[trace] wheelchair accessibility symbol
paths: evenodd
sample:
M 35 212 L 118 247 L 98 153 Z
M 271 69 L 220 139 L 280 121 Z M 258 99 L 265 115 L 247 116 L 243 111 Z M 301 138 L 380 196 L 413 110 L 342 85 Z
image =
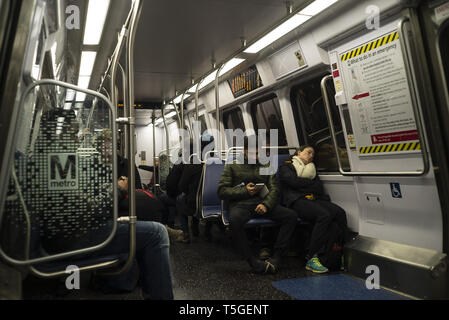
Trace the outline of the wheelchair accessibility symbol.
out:
M 398 199 L 402 199 L 402 193 L 400 188 L 400 184 L 398 183 L 390 183 L 391 193 L 392 191 L 392 197 Z

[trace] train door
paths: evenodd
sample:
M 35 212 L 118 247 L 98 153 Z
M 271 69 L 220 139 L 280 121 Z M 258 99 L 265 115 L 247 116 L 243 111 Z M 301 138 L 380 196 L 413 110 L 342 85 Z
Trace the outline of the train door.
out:
M 449 1 L 439 1 L 430 1 L 422 5 L 419 9 L 419 18 L 415 13 L 410 19 L 415 30 L 421 26 L 415 22 L 419 19 L 422 27 L 421 31 L 426 57 L 431 58 L 426 60 L 429 72 L 424 73 L 424 82 L 429 83 L 427 95 L 431 96 L 429 103 L 434 99 L 435 108 L 429 109 L 429 117 L 431 122 L 436 124 L 432 126 L 432 133 L 434 137 L 432 147 L 435 151 L 432 153 L 438 168 L 436 172 L 436 176 L 440 193 L 440 199 L 443 210 L 443 252 L 449 251 L 449 220 L 447 214 L 449 206 L 449 200 L 447 196 L 449 192 L 447 184 L 449 177 L 448 159 L 449 149 L 449 110 Z
M 425 85 L 419 60 L 416 55 L 419 46 L 416 41 L 417 35 L 411 26 L 409 14 L 412 10 L 406 9 L 401 16 L 391 17 L 377 29 L 359 32 L 328 49 L 333 74 L 322 80 L 322 91 L 325 96 L 328 118 L 330 118 L 330 101 L 335 100 L 343 119 L 349 119 L 348 123 L 342 121 L 351 171 L 345 170 L 340 158 L 339 169 L 342 175 L 354 177 L 357 201 L 360 209 L 359 236 L 348 248 L 350 255 L 349 271 L 364 278 L 366 269 L 370 264 L 380 268 L 381 284 L 420 297 L 442 297 L 446 295 L 446 256 L 443 252 L 443 213 L 434 168 L 430 164 L 435 163 L 434 153 L 429 152 L 428 144 L 434 139 L 433 128 L 422 110 L 433 108 L 422 89 Z M 324 87 L 328 81 L 334 83 L 336 94 L 328 100 Z M 338 148 L 336 129 L 332 127 L 333 145 Z
M 326 191 L 331 197 L 332 201 L 336 203 L 346 210 L 348 222 L 348 227 L 354 232 L 359 232 L 359 211 L 358 202 L 355 196 L 354 178 L 350 177 L 345 177 L 340 175 L 337 161 L 327 118 L 325 104 L 321 88 L 321 80 L 325 74 L 319 73 L 309 79 L 296 85 L 291 88 L 290 95 L 292 111 L 295 125 L 299 139 L 301 145 L 312 145 L 316 148 L 315 163 Z M 342 128 L 342 118 L 335 103 L 331 104 L 332 121 L 335 127 L 337 138 L 339 155 L 342 161 L 344 168 L 349 169 L 348 149 L 350 145 L 346 145 L 346 136 Z M 326 91 L 331 95 L 335 94 L 334 86 L 332 82 L 326 82 Z

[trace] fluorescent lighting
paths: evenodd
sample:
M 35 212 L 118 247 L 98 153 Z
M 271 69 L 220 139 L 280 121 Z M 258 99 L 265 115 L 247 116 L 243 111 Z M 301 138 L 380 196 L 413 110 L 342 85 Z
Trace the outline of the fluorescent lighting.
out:
M 84 36 L 84 45 L 99 45 L 103 31 L 104 26 L 110 3 L 110 0 L 89 0 L 88 11 L 86 21 L 85 31 Z
M 98 52 L 90 51 L 83 51 L 81 57 L 81 61 L 79 75 L 82 76 L 91 76 L 93 69 L 97 53 Z
M 181 102 L 182 98 L 182 94 L 180 95 L 173 100 L 175 104 L 176 103 L 177 104 Z M 191 94 L 187 93 L 184 96 L 184 100 L 188 98 Z
M 80 87 L 84 89 L 88 89 L 88 88 L 90 81 L 90 76 L 79 76 L 78 85 Z
M 248 53 L 256 53 L 258 52 L 272 43 L 283 36 L 296 28 L 306 21 L 312 17 L 304 15 L 297 14 L 292 17 L 279 26 L 256 42 L 243 52 Z
M 87 90 L 90 82 L 90 76 L 79 76 L 78 85 L 80 87 Z M 76 96 L 76 100 L 77 102 L 81 102 L 85 100 L 86 98 L 86 94 L 81 92 L 77 92 Z
M 66 95 L 66 102 L 70 102 L 73 101 L 73 100 L 75 96 L 75 91 L 70 89 L 68 89 Z
M 170 114 L 165 115 L 166 118 L 170 118 L 177 115 L 178 114 L 174 111 L 172 112 L 168 113 Z
M 40 71 L 40 66 L 38 65 L 33 65 L 31 74 L 34 79 L 39 79 Z
M 216 74 L 218 70 L 215 70 L 215 71 L 208 75 L 201 83 L 199 89 L 201 89 L 205 87 L 209 84 L 215 80 Z
M 308 6 L 298 13 L 301 14 L 306 15 L 313 16 L 319 13 L 338 1 L 339 0 L 316 0 Z
M 188 91 L 188 93 L 196 94 L 194 93 L 196 93 L 196 89 L 198 85 L 199 84 L 195 84 L 195 85 L 191 87 Z
M 86 94 L 81 92 L 77 92 L 76 97 L 76 102 L 84 102 L 86 98 Z
M 164 119 L 160 118 L 155 121 L 155 125 L 157 125 L 163 122 L 163 120 Z
M 246 59 L 234 58 L 225 64 L 225 65 L 220 73 L 220 74 L 224 74 L 240 64 Z

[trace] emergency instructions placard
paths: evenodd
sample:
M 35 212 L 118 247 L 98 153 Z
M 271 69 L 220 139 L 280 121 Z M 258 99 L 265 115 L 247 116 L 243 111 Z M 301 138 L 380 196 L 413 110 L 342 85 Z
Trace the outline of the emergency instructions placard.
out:
M 419 141 L 408 83 L 400 45 L 398 32 L 393 31 L 354 48 L 339 55 L 343 83 L 354 132 L 357 149 L 360 156 L 412 152 L 417 152 L 421 148 Z

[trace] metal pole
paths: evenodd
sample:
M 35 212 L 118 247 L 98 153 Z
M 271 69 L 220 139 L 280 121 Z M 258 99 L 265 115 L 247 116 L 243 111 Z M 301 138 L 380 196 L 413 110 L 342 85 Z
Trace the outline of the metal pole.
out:
M 223 148 L 222 149 L 221 130 L 220 125 L 219 104 L 219 77 L 220 73 L 224 66 L 224 64 L 222 64 L 217 71 L 215 79 L 215 96 L 216 116 L 216 122 L 217 136 L 218 134 L 217 141 L 217 149 L 218 155 L 220 155 Z
M 153 135 L 153 158 L 153 172 L 154 180 L 153 178 L 154 184 L 154 188 L 153 192 L 156 192 L 156 187 L 157 183 L 156 178 L 156 141 L 155 134 L 156 136 L 155 121 L 156 119 L 155 110 L 153 110 L 152 119 L 152 123 L 153 129 L 152 127 Z
M 202 83 L 204 79 L 205 78 L 202 78 L 197 85 L 196 89 L 195 90 L 195 112 L 196 110 L 195 117 L 196 121 L 198 121 L 199 117 L 199 88 Z
M 127 112 L 131 106 L 128 105 L 128 98 L 127 100 L 128 93 L 128 89 L 127 74 L 120 63 L 121 62 L 117 62 L 117 65 L 122 75 L 123 96 L 124 112 L 123 117 L 127 118 L 130 115 Z M 128 144 L 127 142 L 129 139 L 127 130 L 124 130 L 124 136 L 122 136 L 122 154 L 126 159 L 128 156 Z
M 182 128 L 186 127 L 185 126 L 184 117 L 184 101 L 185 91 L 182 95 L 181 100 L 181 118 Z
M 135 185 L 135 152 L 134 137 L 135 133 L 134 100 L 134 55 L 133 57 L 135 39 L 137 27 L 143 4 L 143 0 L 134 0 L 134 4 L 135 4 L 130 23 L 129 35 L 127 38 L 127 63 L 128 77 L 127 82 L 128 90 L 128 97 L 127 95 L 129 110 L 129 119 L 127 129 L 129 132 L 129 151 L 128 155 L 129 159 L 128 177 L 129 213 L 128 224 L 129 222 L 129 237 L 130 247 L 128 259 L 124 266 L 119 271 L 107 274 L 119 274 L 127 271 L 133 265 L 136 248 L 136 224 L 137 220 L 136 213 L 136 207 L 135 196 L 136 192 Z M 116 69 L 116 64 L 112 66 Z
M 166 123 L 165 114 L 165 107 L 166 105 L 164 104 L 161 109 L 162 113 L 162 117 L 165 129 L 166 135 L 166 141 L 167 157 L 169 154 L 169 133 L 168 128 Z

